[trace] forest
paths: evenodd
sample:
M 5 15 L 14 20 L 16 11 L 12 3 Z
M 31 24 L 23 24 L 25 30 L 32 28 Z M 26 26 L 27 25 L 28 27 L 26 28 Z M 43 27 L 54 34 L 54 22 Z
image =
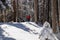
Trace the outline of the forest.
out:
M 60 5 L 60 0 L 0 0 L 0 22 L 34 22 L 43 24 L 45 21 L 48 21 L 51 25 L 55 32 L 57 29 L 56 30 L 57 27 L 55 26 L 60 26 L 60 17 L 59 19 L 60 15 L 60 7 L 59 3 Z

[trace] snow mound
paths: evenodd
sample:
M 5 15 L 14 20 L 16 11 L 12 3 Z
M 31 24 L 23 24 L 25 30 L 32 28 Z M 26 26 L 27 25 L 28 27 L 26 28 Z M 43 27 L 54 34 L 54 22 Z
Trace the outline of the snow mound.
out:
M 50 24 L 47 22 L 44 23 L 43 27 L 39 26 L 34 22 L 25 22 L 19 23 L 15 22 L 13 23 L 5 23 L 0 25 L 0 27 L 4 30 L 3 35 L 6 37 L 14 38 L 16 40 L 47 40 L 45 39 L 54 40 L 59 40 L 57 38 L 53 33 L 51 27 L 50 29 Z

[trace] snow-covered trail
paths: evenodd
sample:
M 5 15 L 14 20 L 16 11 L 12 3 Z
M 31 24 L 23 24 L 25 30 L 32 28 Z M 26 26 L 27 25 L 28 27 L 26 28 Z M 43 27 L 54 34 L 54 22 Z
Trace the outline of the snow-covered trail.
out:
M 51 35 L 50 34 L 52 31 L 50 32 L 51 29 L 44 27 L 38 26 L 35 22 L 21 22 L 21 23 L 14 22 L 14 23 L 4 23 L 4 24 L 3 23 L 0 26 L 4 30 L 3 34 L 6 37 L 12 38 L 16 40 L 45 40 L 45 37 L 47 37 L 49 35 L 49 38 L 52 40 L 55 40 L 55 39 L 51 39 L 51 38 L 53 38 L 53 37 L 51 37 Z M 48 22 L 47 25 L 46 25 L 46 23 L 44 24 L 44 26 L 47 26 L 48 25 L 49 26 Z M 40 39 L 40 36 L 41 36 L 41 39 Z M 57 40 L 57 37 L 56 40 Z M 46 33 L 46 32 L 48 32 Z M 42 36 L 41 35 L 42 35 Z

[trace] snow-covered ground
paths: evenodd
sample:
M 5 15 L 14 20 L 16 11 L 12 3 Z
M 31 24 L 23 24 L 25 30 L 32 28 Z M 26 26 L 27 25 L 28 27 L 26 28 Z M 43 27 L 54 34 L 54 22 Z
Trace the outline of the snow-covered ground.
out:
M 51 39 L 49 40 L 58 40 L 54 35 L 52 32 L 52 30 L 47 27 L 43 27 L 39 26 L 34 22 L 23 22 L 19 23 L 16 22 L 12 23 L 2 23 L 0 26 L 1 28 L 0 29 L 3 29 L 2 35 L 4 35 L 4 37 L 8 38 L 6 37 L 11 38 L 12 38 L 16 40 L 45 40 L 46 37 L 47 39 L 47 37 Z M 46 25 L 46 23 L 43 25 L 46 26 L 48 25 L 49 27 L 49 24 Z M 51 31 L 50 32 L 50 30 L 51 30 Z M 44 35 L 43 36 L 43 34 L 44 34 Z M 51 35 L 50 36 L 50 34 L 51 34 Z M 42 36 L 41 37 L 41 35 L 42 35 Z M 48 35 L 49 35 L 49 36 L 48 37 Z M 54 38 L 53 39 L 53 37 L 54 37 Z M 5 39 L 4 38 L 4 40 L 5 40 Z

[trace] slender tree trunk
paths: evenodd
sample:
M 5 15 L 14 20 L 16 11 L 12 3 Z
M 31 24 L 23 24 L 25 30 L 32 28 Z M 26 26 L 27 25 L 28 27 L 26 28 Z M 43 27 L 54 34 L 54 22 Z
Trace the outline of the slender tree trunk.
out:
M 34 12 L 35 22 L 38 22 L 38 0 L 34 0 Z
M 2 10 L 3 16 L 3 22 L 5 23 L 6 22 L 5 11 L 6 10 Z
M 60 0 L 58 0 L 58 4 L 59 16 L 59 28 L 60 26 Z
M 56 31 L 57 33 L 57 24 L 56 19 L 57 15 L 56 17 L 57 13 L 57 2 L 56 1 L 58 0 L 52 0 L 52 26 L 54 34 Z
M 13 19 L 15 23 L 16 21 L 16 4 L 15 0 L 13 2 L 13 10 L 14 8 Z

